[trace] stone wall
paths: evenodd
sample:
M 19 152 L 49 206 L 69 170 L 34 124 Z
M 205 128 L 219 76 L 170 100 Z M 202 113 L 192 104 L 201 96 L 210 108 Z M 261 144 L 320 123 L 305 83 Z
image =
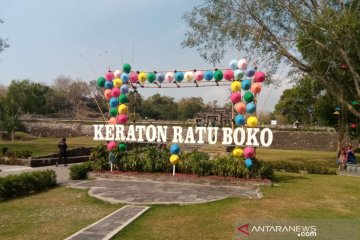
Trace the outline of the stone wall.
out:
M 337 147 L 337 134 L 333 129 L 325 128 L 322 130 L 312 130 L 290 129 L 276 127 L 273 131 L 274 139 L 271 148 L 280 149 L 305 150 L 335 151 Z M 102 124 L 105 122 L 89 121 L 56 120 L 48 119 L 30 119 L 26 120 L 21 120 L 28 133 L 37 136 L 49 136 L 61 138 L 63 137 L 86 136 L 93 136 L 93 124 Z M 185 122 L 158 122 L 154 123 L 146 122 L 137 122 L 137 124 L 144 124 L 165 125 L 169 126 L 168 130 L 171 130 L 171 125 L 174 126 L 185 125 Z M 172 131 L 168 131 L 168 139 L 171 139 Z M 221 134 L 218 135 L 218 140 L 222 138 Z

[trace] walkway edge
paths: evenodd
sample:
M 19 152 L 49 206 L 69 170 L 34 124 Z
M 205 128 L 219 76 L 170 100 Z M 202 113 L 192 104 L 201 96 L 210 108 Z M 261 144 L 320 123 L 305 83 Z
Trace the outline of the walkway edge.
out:
M 146 206 L 132 205 L 126 205 L 121 208 L 106 216 L 95 222 L 76 232 L 70 236 L 65 239 L 66 240 L 70 240 L 77 235 L 83 232 L 99 223 L 107 218 L 111 217 L 112 216 L 119 212 L 128 207 L 143 207 L 143 209 L 131 218 L 126 221 L 125 223 L 121 225 L 117 228 L 107 234 L 103 239 L 105 240 L 109 240 L 120 231 L 145 212 L 151 207 Z

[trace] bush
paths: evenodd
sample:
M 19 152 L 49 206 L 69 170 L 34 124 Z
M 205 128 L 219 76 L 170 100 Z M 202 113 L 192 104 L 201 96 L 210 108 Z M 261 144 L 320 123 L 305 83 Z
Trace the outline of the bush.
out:
M 82 164 L 72 165 L 70 168 L 70 178 L 73 180 L 80 180 L 87 179 L 88 173 L 92 169 L 90 163 L 87 162 Z
M 56 176 L 55 171 L 51 170 L 45 170 L 43 171 L 39 171 L 24 173 L 17 175 L 11 175 L 3 177 L 0 177 L 0 200 L 8 199 L 17 196 L 25 195 L 31 193 L 35 192 L 40 191 L 54 187 L 56 184 Z
M 336 170 L 331 169 L 315 165 L 316 164 L 309 163 L 303 164 L 305 163 L 296 163 L 284 161 L 274 161 L 268 163 L 275 169 L 280 170 L 284 170 L 288 172 L 293 172 L 297 173 L 301 171 L 299 170 L 306 171 L 311 174 L 336 174 Z
M 23 150 L 21 151 L 7 152 L 5 155 L 10 158 L 12 157 L 19 158 L 28 158 L 32 156 L 32 152 L 28 150 Z
M 91 153 L 89 157 L 89 161 L 91 162 L 91 168 L 94 170 L 98 171 L 105 170 L 109 170 L 109 166 L 108 161 L 109 163 L 108 156 L 108 152 L 105 145 L 104 144 L 100 144 L 95 147 L 95 148 Z

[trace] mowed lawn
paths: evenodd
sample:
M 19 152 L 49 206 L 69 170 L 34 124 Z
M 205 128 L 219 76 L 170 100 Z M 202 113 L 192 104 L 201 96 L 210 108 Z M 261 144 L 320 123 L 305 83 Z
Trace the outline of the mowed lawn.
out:
M 0 239 L 6 239 L 10 240 L 17 239 L 35 239 L 33 240 L 42 239 L 46 240 L 63 239 L 107 215 L 121 207 L 123 205 L 106 203 L 102 201 L 88 196 L 87 191 L 68 188 L 66 187 L 56 187 L 56 188 L 43 192 L 25 197 L 18 198 L 2 202 L 0 202 Z

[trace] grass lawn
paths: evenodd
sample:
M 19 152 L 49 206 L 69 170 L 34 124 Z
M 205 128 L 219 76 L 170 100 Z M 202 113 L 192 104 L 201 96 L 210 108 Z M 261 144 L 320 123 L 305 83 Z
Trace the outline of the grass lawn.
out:
M 63 239 L 107 215 L 121 207 L 121 205 L 112 205 L 88 196 L 86 191 L 62 187 L 58 187 L 48 191 L 21 198 L 0 202 L 0 239 L 47 239 L 51 240 L 56 239 Z
M 0 141 L 0 147 L 8 147 L 10 151 L 17 151 L 28 150 L 33 152 L 33 156 L 38 156 L 58 152 L 57 144 L 61 140 L 58 138 L 39 137 L 41 138 L 36 138 L 24 140 L 17 140 L 13 143 L 10 141 Z M 79 147 L 83 147 L 94 146 L 99 142 L 95 142 L 91 137 L 74 137 L 70 138 L 67 138 L 67 142 L 69 149 Z
M 274 220 L 274 225 L 276 225 L 275 219 L 354 219 L 360 225 L 360 193 L 359 189 L 360 183 L 360 178 L 331 175 L 317 175 L 282 173 L 276 172 L 278 186 L 270 187 L 262 187 L 264 198 L 256 200 L 236 199 L 228 199 L 206 204 L 186 206 L 173 205 L 169 206 L 153 206 L 141 217 L 118 234 L 115 239 L 145 239 L 149 240 L 156 239 L 180 239 L 184 240 L 201 239 L 234 239 L 236 227 L 241 226 L 236 222 L 240 219 L 257 219 Z

